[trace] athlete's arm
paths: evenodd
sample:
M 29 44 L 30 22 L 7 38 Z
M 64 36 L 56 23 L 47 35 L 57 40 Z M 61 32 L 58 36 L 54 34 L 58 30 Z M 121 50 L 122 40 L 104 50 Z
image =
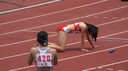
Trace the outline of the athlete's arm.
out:
M 80 24 L 79 26 L 81 30 L 81 50 L 84 51 L 89 51 L 86 49 L 84 49 L 84 45 L 85 35 L 86 28 L 87 26 L 83 23 L 84 24 Z
M 86 29 L 86 33 L 85 31 L 87 39 L 93 48 L 95 48 L 95 46 L 93 44 L 91 39 L 87 30 Z
M 31 48 L 28 59 L 28 64 L 31 65 L 33 61 L 32 50 Z
M 57 51 L 55 49 L 54 56 L 54 61 L 53 65 L 57 65 L 58 63 Z

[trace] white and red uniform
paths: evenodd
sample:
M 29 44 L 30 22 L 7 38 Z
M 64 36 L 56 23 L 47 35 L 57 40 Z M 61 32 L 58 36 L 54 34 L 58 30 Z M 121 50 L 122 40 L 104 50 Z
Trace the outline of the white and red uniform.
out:
M 36 59 L 35 63 L 37 67 L 52 67 L 52 54 L 46 52 L 50 49 L 50 47 L 46 49 L 40 49 L 39 47 L 35 47 L 38 49 L 39 53 L 40 54 L 36 54 Z
M 68 26 L 67 25 L 63 25 L 59 27 L 58 26 L 57 32 L 62 31 L 66 33 L 66 34 L 69 33 L 70 30 Z M 79 28 L 79 24 L 82 24 L 84 22 L 76 22 L 78 23 L 74 23 L 74 28 L 75 32 L 74 30 L 73 34 L 77 33 L 81 33 L 81 29 Z

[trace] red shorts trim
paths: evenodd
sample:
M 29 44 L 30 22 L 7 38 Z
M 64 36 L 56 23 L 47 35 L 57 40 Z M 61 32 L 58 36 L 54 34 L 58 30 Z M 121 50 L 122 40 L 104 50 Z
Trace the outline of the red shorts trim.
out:
M 57 32 L 61 31 L 65 32 L 63 28 L 65 27 L 69 27 L 67 25 L 63 25 L 59 27 L 58 26 Z

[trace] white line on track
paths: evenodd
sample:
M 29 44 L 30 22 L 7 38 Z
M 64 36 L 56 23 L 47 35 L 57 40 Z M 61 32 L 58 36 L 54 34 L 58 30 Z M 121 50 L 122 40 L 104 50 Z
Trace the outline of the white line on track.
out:
M 128 38 L 116 38 L 108 37 L 103 39 L 111 39 L 122 40 L 128 40 Z
M 38 32 L 40 31 L 30 30 L 23 30 L 21 31 L 30 32 Z M 58 32 L 46 32 L 48 33 L 52 33 L 56 34 Z
M 113 63 L 100 66 L 97 67 L 101 68 L 114 65 L 123 63 L 128 62 L 128 60 L 124 60 L 122 61 L 121 61 Z M 83 70 L 81 71 L 88 71 L 93 70 L 98 68 L 94 67 L 92 68 L 91 68 Z
M 87 16 L 82 16 L 80 17 L 79 17 L 67 20 L 62 21 L 49 24 L 45 25 L 42 25 L 30 28 L 20 30 L 16 31 L 9 32 L 5 33 L 0 33 L 3 35 L 12 34 L 13 33 L 22 32 L 24 30 L 29 30 L 33 29 L 40 28 L 53 25 L 57 24 L 71 21 L 84 18 Z M 111 9 L 112 10 L 103 11 L 101 12 L 88 15 L 87 14 L 88 17 L 100 14 L 105 13 L 112 11 L 113 11 L 124 8 L 128 7 L 128 5 L 122 7 Z M 126 18 L 128 17 L 117 20 L 113 21 L 114 22 L 125 20 L 127 20 L 128 18 Z M 103 25 L 105 24 L 100 24 Z M 111 23 L 111 22 L 110 21 L 110 23 Z M 106 22 L 106 24 L 107 24 L 107 23 Z
M 127 47 L 128 45 L 127 43 L 126 45 L 122 45 L 120 46 L 114 47 L 107 49 L 100 50 L 95 52 L 85 54 L 73 56 L 71 57 L 60 59 L 57 61 L 63 61 L 76 58 L 84 56 L 90 55 L 103 52 L 106 51 L 110 51 L 108 50 L 115 49 L 125 47 Z M 31 65 L 33 66 L 29 66 L 18 68 L 10 70 L 8 71 L 16 71 L 28 68 L 34 67 L 36 65 Z M 103 67 L 102 65 L 101 67 Z M 109 63 L 109 65 L 110 65 L 110 64 Z
M 115 35 L 126 33 L 128 32 L 128 30 L 121 32 L 109 35 L 101 37 L 102 38 L 104 38 Z
M 18 42 L 8 44 L 2 45 L 0 45 L 0 47 L 3 47 L 16 44 L 27 42 L 32 41 L 37 39 L 38 38 L 34 38 L 32 39 L 26 40 Z M 55 35 L 51 35 L 48 37 L 56 36 L 58 34 L 53 34 Z
M 52 1 L 51 1 L 43 3 L 38 4 L 25 7 L 16 9 L 6 11 L 0 12 L 0 14 L 4 14 L 13 12 L 23 10 L 32 8 L 45 5 L 57 2 L 61 1 L 63 0 L 54 0 Z
M 16 57 L 29 54 L 28 52 L 26 53 L 24 53 L 11 56 L 4 57 L 0 58 L 0 60 L 2 60 L 10 58 Z M 65 45 L 68 46 L 81 43 L 81 41 L 77 41 L 79 42 L 75 42 L 67 44 Z M 118 34 L 116 33 L 112 34 L 111 34 L 99 37 L 97 38 L 102 38 L 107 36 L 111 36 L 116 35 Z M 119 34 L 127 32 L 125 31 L 120 31 L 122 32 L 118 32 L 118 33 Z M 58 34 L 53 34 L 55 35 L 51 35 L 48 37 L 56 36 Z M 36 39 L 37 38 L 33 39 L 36 40 Z M 86 39 L 85 42 L 87 41 Z M 126 31 L 128 32 L 128 30 Z
M 6 24 L 18 22 L 32 19 L 41 17 L 50 15 L 59 13 L 72 10 L 84 7 L 96 4 L 101 3 L 109 0 L 100 0 L 102 1 L 98 1 L 93 3 L 88 4 L 75 7 L 67 9 L 54 12 L 46 14 L 35 16 L 27 18 L 17 20 L 8 22 L 2 23 L 0 25 L 5 25 Z
M 124 6 L 116 8 L 109 10 L 97 13 L 85 16 L 88 17 L 100 14 L 113 11 L 121 9 L 128 7 L 128 5 Z
M 0 45 L 0 47 L 3 47 L 16 44 L 27 42 L 36 40 L 36 38 L 31 39 L 18 42 L 10 43 L 2 45 Z M 113 23 L 125 20 L 127 19 L 121 18 L 123 19 L 116 20 L 109 22 L 96 25 L 97 26 L 101 26 Z M 106 37 L 101 37 L 104 38 L 109 36 L 104 36 Z M 120 34 L 120 33 L 116 33 L 119 34 Z M 6 34 L 1 34 L 4 35 Z M 28 30 L 27 28 L 26 30 Z M 23 29 L 22 31 L 24 31 Z M 127 32 L 126 30 L 125 32 Z M 122 33 L 124 32 L 120 32 Z M 50 36 L 49 35 L 49 37 L 50 37 Z

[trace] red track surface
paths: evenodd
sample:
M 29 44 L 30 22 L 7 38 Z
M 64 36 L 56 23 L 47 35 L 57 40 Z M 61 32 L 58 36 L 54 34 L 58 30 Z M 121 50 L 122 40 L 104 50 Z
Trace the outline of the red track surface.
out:
M 36 42 L 36 34 L 38 33 L 33 31 L 39 31 L 43 30 L 49 32 L 56 32 L 57 27 L 61 25 L 75 23 L 75 22 L 84 21 L 95 25 L 99 27 L 99 31 L 98 38 L 104 40 L 98 40 L 96 44 L 94 41 L 94 44 L 99 46 L 99 48 L 93 50 L 89 43 L 85 41 L 85 48 L 87 48 L 91 51 L 87 52 L 82 52 L 80 49 L 80 34 L 76 35 L 68 34 L 68 38 L 66 50 L 65 52 L 58 52 L 58 57 L 59 61 L 58 65 L 54 67 L 53 71 L 83 71 L 88 69 L 92 71 L 106 71 L 108 70 L 117 71 L 121 70 L 128 71 L 128 60 L 128 55 L 127 57 L 128 51 L 128 23 L 127 25 L 128 19 L 128 3 L 115 0 L 105 0 L 107 1 L 100 0 L 102 1 L 96 0 L 66 0 L 64 1 L 44 6 L 34 8 L 26 10 L 15 12 L 7 14 L 7 16 L 1 15 L 0 18 L 0 35 L 0 47 L 0 71 L 35 71 L 35 67 L 33 63 L 32 67 L 28 66 L 27 62 L 22 60 L 27 60 L 28 56 L 28 53 L 30 49 Z M 58 43 L 56 33 L 49 33 L 49 42 Z M 115 49 L 115 52 L 111 53 L 108 52 L 112 49 Z M 95 67 L 99 67 L 102 66 L 102 68 L 97 68 Z M 114 39 L 109 39 L 109 38 L 113 38 Z

